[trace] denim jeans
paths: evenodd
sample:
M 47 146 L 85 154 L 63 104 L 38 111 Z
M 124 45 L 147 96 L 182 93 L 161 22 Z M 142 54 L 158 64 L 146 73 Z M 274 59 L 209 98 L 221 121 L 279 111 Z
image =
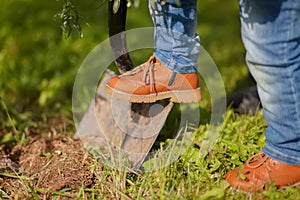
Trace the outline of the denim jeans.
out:
M 175 72 L 184 73 L 189 73 L 196 72 L 198 67 L 198 58 L 200 50 L 200 37 L 196 34 L 197 20 L 197 15 L 196 6 L 197 0 L 182 0 L 180 5 L 177 4 L 177 0 L 167 0 L 167 3 L 162 0 L 149 0 L 149 8 L 154 24 L 154 45 L 155 49 L 154 54 L 162 63 Z
M 263 108 L 264 116 L 268 124 L 268 128 L 265 132 L 266 142 L 263 152 L 271 158 L 287 163 L 296 165 L 300 165 L 300 0 L 239 0 L 240 8 L 241 29 L 243 42 L 246 49 L 246 61 L 250 71 L 257 83 L 258 90 Z
M 241 29 L 243 42 L 246 49 L 246 61 L 250 71 L 257 83 L 258 90 L 263 108 L 264 116 L 268 124 L 268 128 L 265 132 L 266 142 L 263 152 L 270 157 L 276 160 L 295 165 L 300 165 L 300 0 L 239 0 L 240 8 Z M 169 68 L 177 72 L 186 73 L 195 72 L 197 68 L 197 63 L 200 47 L 200 41 L 199 37 L 196 33 L 196 0 L 181 0 L 181 7 L 176 4 L 177 0 L 167 0 L 168 4 L 164 4 L 159 0 L 155 1 L 154 6 L 150 0 L 149 6 L 155 28 L 154 39 L 155 37 L 155 50 L 154 55 Z

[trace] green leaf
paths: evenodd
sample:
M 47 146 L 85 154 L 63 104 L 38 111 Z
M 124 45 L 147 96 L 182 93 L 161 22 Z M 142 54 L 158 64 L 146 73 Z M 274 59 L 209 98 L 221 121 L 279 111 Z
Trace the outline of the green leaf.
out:
M 66 38 L 68 38 L 71 34 L 73 30 L 77 30 L 79 33 L 81 39 L 83 36 L 83 34 L 79 20 L 84 20 L 70 0 L 64 0 L 64 2 L 62 10 L 54 15 L 54 20 L 56 20 L 60 21 L 61 25 L 61 30 L 65 37 Z
M 113 12 L 115 15 L 118 11 L 120 6 L 120 0 L 114 0 L 113 7 Z
M 53 155 L 49 152 L 45 152 L 47 153 L 41 153 L 40 156 L 43 157 L 47 157 L 48 158 L 52 156 Z
M 14 135 L 10 132 L 6 134 L 1 138 L 0 143 L 0 144 L 4 143 L 8 143 L 14 141 Z
M 223 188 L 213 188 L 213 189 L 208 191 L 203 195 L 200 197 L 200 200 L 215 199 L 219 199 L 223 197 L 224 197 L 225 193 Z
M 36 190 L 31 186 L 29 186 L 29 188 L 35 200 L 39 200 L 40 199 L 38 195 Z

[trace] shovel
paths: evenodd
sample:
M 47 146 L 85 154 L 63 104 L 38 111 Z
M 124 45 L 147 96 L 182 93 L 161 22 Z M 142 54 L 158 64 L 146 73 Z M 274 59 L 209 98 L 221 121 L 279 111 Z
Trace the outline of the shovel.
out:
M 98 156 L 101 160 L 114 167 L 119 167 L 132 169 L 136 171 L 140 169 L 143 162 L 147 156 L 157 137 L 165 123 L 167 117 L 173 106 L 173 103 L 167 100 L 151 103 L 132 103 L 117 99 L 105 93 L 104 88 L 108 80 L 115 75 L 112 71 L 107 70 L 99 85 L 95 96 L 90 105 L 88 110 L 81 120 L 74 136 L 74 140 L 80 138 L 85 146 L 91 150 L 94 155 Z M 118 35 L 114 40 L 110 40 L 110 42 L 114 55 L 122 55 L 116 58 L 115 62 L 118 69 L 121 74 L 134 68 L 127 50 L 125 30 L 127 7 L 127 0 L 121 0 L 118 11 L 114 14 L 114 0 L 108 3 L 109 13 L 108 18 L 109 36 Z

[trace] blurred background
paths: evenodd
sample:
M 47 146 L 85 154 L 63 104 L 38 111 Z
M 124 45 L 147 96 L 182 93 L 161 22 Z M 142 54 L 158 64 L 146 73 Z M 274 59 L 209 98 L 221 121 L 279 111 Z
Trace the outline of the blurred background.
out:
M 79 13 L 84 19 L 80 21 L 84 37 L 81 38 L 79 33 L 75 31 L 67 38 L 62 35 L 60 21 L 54 19 L 55 14 L 61 11 L 64 1 L 56 0 L 45 1 L 27 0 L 1 0 L 0 13 L 0 98 L 0 117 L 1 127 L 18 126 L 18 122 L 38 121 L 42 120 L 46 121 L 49 117 L 59 115 L 72 120 L 71 102 L 72 98 L 72 89 L 77 71 L 81 63 L 91 50 L 102 41 L 108 38 L 107 18 L 108 14 L 107 3 L 100 0 L 81 1 L 77 0 L 72 1 Z M 228 95 L 240 88 L 246 87 L 252 84 L 244 59 L 244 49 L 240 37 L 240 26 L 238 14 L 238 3 L 235 1 L 202 0 L 198 2 L 198 23 L 197 30 L 201 37 L 201 45 L 208 51 L 220 70 Z M 153 26 L 148 10 L 148 1 L 141 0 L 138 8 L 128 8 L 127 29 Z M 133 64 L 140 64 L 148 59 L 143 52 L 132 52 Z M 209 112 L 207 96 L 207 92 L 204 85 L 203 89 L 204 101 L 200 103 L 201 110 Z M 151 51 L 147 51 L 150 57 Z

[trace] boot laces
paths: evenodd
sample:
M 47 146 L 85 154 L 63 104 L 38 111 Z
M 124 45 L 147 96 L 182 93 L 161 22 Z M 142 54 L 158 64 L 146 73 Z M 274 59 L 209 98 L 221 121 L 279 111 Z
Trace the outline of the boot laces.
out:
M 141 72 L 143 73 L 143 81 L 146 85 L 150 85 L 150 92 L 152 92 L 152 87 L 154 83 L 154 75 L 155 57 L 153 56 L 151 56 L 147 62 L 139 66 L 134 68 L 134 69 L 123 74 L 119 77 L 124 76 L 132 76 L 137 74 Z
M 258 154 L 256 154 L 252 156 L 247 160 L 246 164 L 249 168 L 253 169 L 261 167 L 263 164 L 270 172 L 271 170 L 272 169 L 268 166 L 266 161 L 270 158 L 267 156 L 262 152 Z M 257 162 L 256 164 L 252 164 L 256 162 Z
M 269 182 L 272 182 L 272 177 L 271 172 L 272 174 L 272 168 L 275 164 L 270 163 L 272 162 L 267 162 L 270 158 L 262 152 L 260 153 L 252 156 L 247 160 L 246 164 L 249 168 L 254 169 L 254 170 L 260 167 L 262 167 L 262 169 L 258 171 L 257 172 L 253 171 L 253 175 L 252 179 L 254 178 L 257 182 L 257 175 L 255 174 L 261 174 L 259 179 L 264 182 L 263 189 L 266 185 L 265 184 Z M 252 164 L 255 162 L 257 162 L 257 164 Z M 271 164 L 273 166 L 268 166 Z M 266 170 L 268 171 L 265 171 Z

